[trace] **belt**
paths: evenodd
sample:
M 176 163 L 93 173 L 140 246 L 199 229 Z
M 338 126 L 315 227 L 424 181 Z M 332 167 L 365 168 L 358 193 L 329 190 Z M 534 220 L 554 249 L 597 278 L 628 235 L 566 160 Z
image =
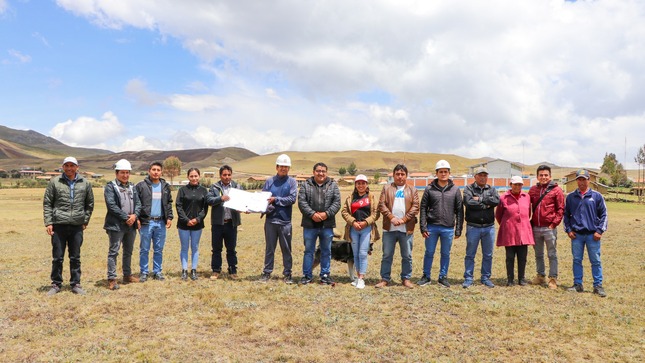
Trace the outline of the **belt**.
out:
M 232 219 L 224 219 L 224 223 L 231 223 L 232 221 Z
M 160 221 L 164 219 L 163 217 L 150 217 L 150 220 L 155 221 Z

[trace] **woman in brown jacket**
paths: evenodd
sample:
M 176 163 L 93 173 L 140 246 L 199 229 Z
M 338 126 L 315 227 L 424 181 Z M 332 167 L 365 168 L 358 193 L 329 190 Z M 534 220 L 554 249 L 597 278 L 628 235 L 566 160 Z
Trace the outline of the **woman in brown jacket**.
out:
M 347 197 L 341 212 L 343 217 L 347 223 L 346 225 L 344 239 L 351 241 L 354 258 L 354 264 L 359 278 L 351 284 L 357 288 L 362 289 L 365 287 L 364 277 L 367 269 L 367 258 L 370 247 L 370 243 L 380 238 L 377 227 L 375 223 L 380 215 L 378 211 L 378 203 L 375 203 L 374 197 L 370 194 L 366 176 L 360 173 L 355 180 L 355 187 L 353 193 Z

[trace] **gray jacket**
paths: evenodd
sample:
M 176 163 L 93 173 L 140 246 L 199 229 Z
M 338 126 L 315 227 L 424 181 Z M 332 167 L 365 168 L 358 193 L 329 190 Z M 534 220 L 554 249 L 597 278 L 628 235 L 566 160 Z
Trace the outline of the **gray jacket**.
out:
M 420 228 L 422 233 L 427 232 L 427 225 L 440 225 L 446 227 L 455 227 L 455 236 L 461 236 L 463 227 L 464 217 L 462 194 L 458 187 L 450 180 L 445 188 L 440 187 L 436 179 L 425 189 L 420 205 Z
M 110 182 L 104 187 L 104 197 L 107 209 L 107 211 L 103 228 L 107 231 L 117 231 L 115 232 L 125 231 L 132 228 L 136 228 L 137 222 L 130 226 L 125 223 L 129 217 L 122 209 L 121 202 L 117 189 L 122 187 L 114 183 L 119 183 L 117 180 Z M 136 189 L 132 183 L 130 182 L 125 186 L 132 195 L 132 199 L 134 206 L 134 214 L 138 216 L 140 212 L 141 206 Z
M 211 206 L 211 225 L 223 225 L 225 212 L 222 199 L 223 194 L 223 187 L 221 181 L 218 181 L 211 186 L 206 197 L 206 203 Z M 231 222 L 233 226 L 239 226 L 241 223 L 241 216 L 239 211 L 230 208 L 231 218 Z M 230 188 L 240 189 L 238 185 L 235 181 L 230 181 Z
M 77 175 L 74 186 L 74 199 L 71 198 L 71 189 L 65 176 L 61 174 L 62 175 L 51 179 L 46 189 L 43 200 L 44 222 L 45 226 L 57 224 L 82 225 L 88 225 L 94 208 L 94 198 L 91 183 L 81 176 Z
M 298 205 L 302 215 L 302 221 L 301 226 L 305 228 L 316 228 L 315 222 L 311 218 L 317 212 L 325 212 L 329 218 L 322 222 L 322 228 L 332 228 L 336 227 L 335 216 L 340 210 L 341 203 L 340 192 L 337 183 L 330 178 L 326 178 L 325 182 L 320 187 L 316 182 L 314 177 L 310 177 L 301 185 L 298 197 Z

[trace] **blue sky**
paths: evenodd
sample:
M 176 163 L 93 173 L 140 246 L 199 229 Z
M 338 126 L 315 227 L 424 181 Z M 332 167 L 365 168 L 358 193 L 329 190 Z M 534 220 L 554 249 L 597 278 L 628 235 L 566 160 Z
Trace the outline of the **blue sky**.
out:
M 371 150 L 450 153 L 474 158 L 488 156 L 528 163 L 547 161 L 562 165 L 599 167 L 605 152 L 613 152 L 623 162 L 627 138 L 627 167 L 632 167 L 637 148 L 645 144 L 645 4 L 641 1 L 446 1 L 442 2 L 410 1 L 221 1 L 206 0 L 164 1 L 0 0 L 0 124 L 19 129 L 32 129 L 74 146 L 97 147 L 114 151 L 239 146 L 261 153 L 284 151 Z

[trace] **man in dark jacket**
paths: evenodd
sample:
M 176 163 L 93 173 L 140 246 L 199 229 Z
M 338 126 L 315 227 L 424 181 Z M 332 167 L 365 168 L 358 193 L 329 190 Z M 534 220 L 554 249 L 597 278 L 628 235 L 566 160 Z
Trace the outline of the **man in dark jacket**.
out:
M 434 256 L 438 240 L 441 239 L 441 248 L 440 269 L 438 277 L 438 282 L 441 286 L 450 287 L 447 277 L 450 259 L 450 254 L 453 238 L 459 238 L 462 232 L 464 216 L 462 196 L 460 190 L 450 179 L 450 164 L 445 160 L 441 160 L 436 163 L 435 169 L 437 177 L 425 190 L 421 200 L 420 209 L 420 229 L 425 241 L 425 251 L 423 263 L 423 275 L 417 284 L 421 286 L 431 283 L 430 275 Z
M 313 279 L 313 265 L 317 239 L 319 239 L 321 252 L 320 263 L 320 282 L 324 284 L 333 285 L 334 283 L 330 276 L 331 246 L 334 233 L 333 229 L 336 225 L 335 216 L 340 209 L 340 193 L 337 183 L 328 177 L 326 164 L 319 162 L 313 166 L 314 175 L 306 180 L 301 186 L 298 197 L 298 205 L 302 215 L 302 222 L 305 250 L 303 260 L 303 276 L 300 283 L 305 284 L 311 283 Z
M 207 195 L 206 203 L 212 206 L 211 220 L 212 246 L 212 254 L 211 265 L 212 273 L 210 278 L 214 280 L 218 279 L 221 272 L 222 262 L 222 253 L 223 245 L 226 245 L 226 256 L 228 267 L 229 278 L 233 279 L 237 279 L 237 257 L 236 252 L 237 232 L 237 228 L 241 223 L 241 216 L 239 211 L 224 207 L 223 204 L 231 198 L 228 195 L 231 188 L 240 189 L 235 181 L 232 181 L 232 169 L 229 165 L 224 165 L 219 169 L 220 181 L 212 185 Z
M 589 173 L 586 169 L 577 170 L 576 177 L 578 189 L 567 195 L 563 219 L 566 232 L 572 243 L 573 267 L 574 285 L 567 290 L 574 292 L 583 292 L 583 268 L 582 261 L 586 245 L 591 266 L 593 281 L 593 292 L 601 297 L 607 297 L 603 287 L 603 274 L 601 260 L 601 236 L 607 229 L 608 218 L 606 205 L 602 194 L 589 188 Z
M 547 248 L 549 261 L 549 276 L 548 287 L 552 289 L 557 289 L 558 266 L 557 249 L 557 228 L 562 221 L 564 209 L 564 193 L 557 183 L 551 180 L 551 168 L 546 165 L 540 165 L 537 169 L 537 175 L 538 183 L 530 188 L 529 194 L 532 206 L 532 213 L 531 224 L 535 243 L 534 247 L 537 275 L 532 281 L 532 284 L 541 285 L 546 282 L 544 251 L 545 243 Z
M 172 199 L 170 185 L 161 177 L 163 165 L 157 161 L 151 164 L 148 172 L 149 176 L 137 184 L 135 188 L 141 204 L 141 208 L 139 216 L 139 220 L 141 224 L 140 235 L 140 274 L 139 278 L 141 282 L 147 281 L 149 269 L 149 253 L 151 242 L 153 246 L 153 273 L 152 277 L 156 280 L 166 280 L 162 273 L 163 251 L 166 238 L 166 230 L 171 227 L 173 218 Z
M 47 234 L 51 236 L 52 254 L 51 287 L 47 295 L 54 295 L 60 291 L 62 283 L 62 273 L 65 251 L 67 247 L 70 261 L 70 283 L 73 293 L 81 295 L 86 294 L 80 285 L 81 271 L 80 250 L 83 240 L 83 232 L 89 223 L 94 207 L 94 198 L 91 183 L 78 174 L 78 161 L 73 157 L 66 157 L 62 163 L 63 172 L 60 177 L 52 178 L 46 189 L 43 200 L 44 222 Z
M 494 208 L 500 203 L 500 198 L 496 189 L 487 184 L 488 173 L 486 167 L 477 167 L 474 172 L 475 182 L 465 187 L 463 194 L 463 201 L 465 208 L 465 218 L 467 226 L 466 236 L 467 242 L 466 248 L 464 281 L 462 285 L 463 288 L 468 288 L 472 285 L 475 265 L 475 257 L 479 243 L 481 240 L 482 252 L 481 281 L 483 285 L 491 288 L 495 286 L 490 280 L 492 269 L 492 260 L 495 241 L 495 217 Z
M 140 212 L 141 206 L 134 184 L 129 181 L 131 165 L 126 159 L 120 159 L 115 165 L 116 178 L 104 187 L 104 197 L 107 209 L 104 226 L 109 238 L 109 247 L 107 261 L 107 267 L 108 289 L 115 290 L 119 288 L 116 271 L 116 262 L 121 245 L 123 246 L 122 267 L 124 284 L 140 281 L 131 273 L 131 258 L 137 231 L 137 216 Z

